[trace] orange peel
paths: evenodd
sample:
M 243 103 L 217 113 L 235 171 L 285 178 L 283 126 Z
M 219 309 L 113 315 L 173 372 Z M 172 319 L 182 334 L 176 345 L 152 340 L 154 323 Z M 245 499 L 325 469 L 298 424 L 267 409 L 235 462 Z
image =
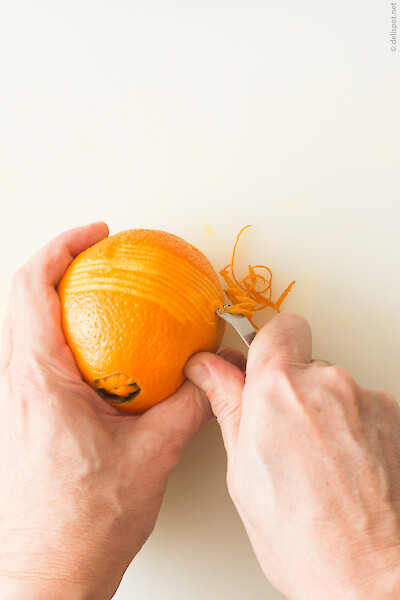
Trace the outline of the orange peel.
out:
M 236 252 L 239 240 L 243 232 L 252 225 L 247 225 L 240 230 L 237 236 L 235 244 L 233 249 L 231 262 L 219 272 L 228 287 L 223 290 L 231 305 L 224 308 L 224 311 L 233 314 L 241 314 L 247 317 L 255 328 L 258 329 L 253 320 L 254 312 L 270 307 L 279 313 L 281 305 L 296 281 L 292 281 L 281 294 L 277 301 L 272 301 L 272 279 L 273 275 L 271 269 L 265 265 L 248 265 L 249 274 L 240 280 L 236 277 L 234 267 Z M 257 273 L 254 269 L 263 269 L 265 274 Z M 255 289 L 260 284 L 262 285 L 262 289 Z

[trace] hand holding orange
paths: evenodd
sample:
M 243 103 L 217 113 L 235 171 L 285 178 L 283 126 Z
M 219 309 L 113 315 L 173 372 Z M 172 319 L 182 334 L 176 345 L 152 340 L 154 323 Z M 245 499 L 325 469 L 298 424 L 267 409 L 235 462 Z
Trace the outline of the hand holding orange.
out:
M 224 323 L 215 313 L 225 302 L 217 274 L 208 259 L 196 248 L 179 237 L 157 230 L 136 229 L 122 232 L 104 239 L 84 251 L 73 260 L 59 283 L 58 290 L 61 302 L 63 330 L 83 378 L 109 402 L 126 412 L 140 413 L 168 397 L 176 391 L 184 380 L 182 369 L 191 355 L 200 351 L 216 352 L 220 345 L 224 330 Z

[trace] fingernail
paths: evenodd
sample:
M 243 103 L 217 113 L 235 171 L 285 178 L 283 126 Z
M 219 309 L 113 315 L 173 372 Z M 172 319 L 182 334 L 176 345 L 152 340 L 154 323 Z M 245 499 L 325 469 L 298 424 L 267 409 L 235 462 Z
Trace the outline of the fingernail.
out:
M 210 373 L 208 369 L 204 365 L 200 363 L 194 363 L 196 364 L 186 366 L 183 371 L 185 376 L 196 385 L 206 392 L 210 381 Z

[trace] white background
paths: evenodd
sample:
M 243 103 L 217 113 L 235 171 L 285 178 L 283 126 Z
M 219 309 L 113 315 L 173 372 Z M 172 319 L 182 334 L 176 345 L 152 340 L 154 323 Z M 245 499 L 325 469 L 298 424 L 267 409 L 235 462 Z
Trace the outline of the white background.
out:
M 362 386 L 388 389 L 400 399 L 400 257 L 399 248 L 400 40 L 396 53 L 390 50 L 391 2 L 374 0 L 325 2 L 304 1 L 206 0 L 78 0 L 17 0 L 0 3 L 0 162 L 1 228 L 0 317 L 4 316 L 11 273 L 52 236 L 72 226 L 103 218 L 112 232 L 135 227 L 161 228 L 176 234 L 199 247 L 218 269 L 227 264 L 237 231 L 252 222 L 239 246 L 238 265 L 267 263 L 275 272 L 275 297 L 294 278 L 297 282 L 284 306 L 308 317 L 314 332 L 314 356 L 346 366 Z M 263 577 L 225 488 L 225 458 L 218 427 L 213 421 L 197 436 L 171 480 L 155 532 L 128 571 L 116 599 L 230 600 L 282 598 Z M 241 346 L 231 331 L 223 344 Z

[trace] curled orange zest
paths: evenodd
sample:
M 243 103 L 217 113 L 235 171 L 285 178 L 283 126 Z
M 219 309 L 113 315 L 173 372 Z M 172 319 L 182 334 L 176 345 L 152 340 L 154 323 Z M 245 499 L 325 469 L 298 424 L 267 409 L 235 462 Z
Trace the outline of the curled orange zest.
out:
M 221 270 L 220 273 L 228 287 L 224 291 L 231 304 L 223 310 L 233 314 L 241 314 L 247 317 L 255 328 L 258 329 L 252 319 L 254 312 L 264 309 L 269 306 L 280 313 L 280 306 L 296 281 L 291 282 L 284 291 L 276 302 L 272 302 L 272 272 L 266 265 L 249 265 L 249 274 L 241 280 L 237 279 L 234 272 L 234 264 L 237 245 L 240 237 L 244 230 L 252 225 L 247 225 L 241 229 L 237 237 L 233 250 L 231 263 Z M 264 275 L 260 273 L 256 273 L 255 269 L 265 269 Z M 263 289 L 256 290 L 256 286 L 260 283 Z

